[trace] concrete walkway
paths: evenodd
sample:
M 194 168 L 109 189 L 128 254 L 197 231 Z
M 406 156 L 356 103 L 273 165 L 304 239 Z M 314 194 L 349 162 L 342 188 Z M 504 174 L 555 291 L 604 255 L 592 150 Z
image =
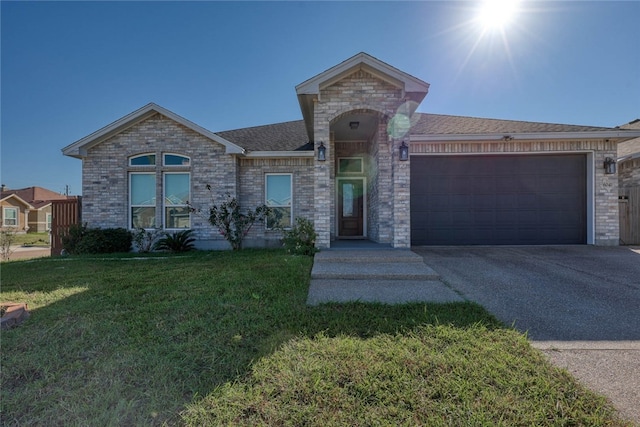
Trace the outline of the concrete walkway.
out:
M 9 257 L 9 261 L 17 260 L 38 258 L 51 256 L 51 247 L 34 247 L 14 246 L 10 246 L 11 253 Z
M 315 255 L 311 276 L 311 282 L 307 301 L 307 305 L 316 305 L 329 302 L 348 302 L 353 301 L 386 303 L 391 304 L 415 302 L 441 302 L 464 301 L 461 297 L 439 280 L 439 275 L 424 263 L 422 257 L 408 250 L 395 250 L 387 248 L 360 246 L 358 250 L 325 250 Z

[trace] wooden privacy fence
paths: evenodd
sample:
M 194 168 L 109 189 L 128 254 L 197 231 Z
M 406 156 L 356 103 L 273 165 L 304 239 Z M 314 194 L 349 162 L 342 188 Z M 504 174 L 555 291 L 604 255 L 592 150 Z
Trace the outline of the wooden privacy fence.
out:
M 621 188 L 619 192 L 619 208 L 620 230 L 620 245 L 636 245 L 640 244 L 640 186 L 635 187 Z
M 62 251 L 62 236 L 67 233 L 71 225 L 78 224 L 81 222 L 81 197 L 77 197 L 76 199 L 58 200 L 52 201 L 52 215 L 51 238 L 51 256 L 59 256 Z

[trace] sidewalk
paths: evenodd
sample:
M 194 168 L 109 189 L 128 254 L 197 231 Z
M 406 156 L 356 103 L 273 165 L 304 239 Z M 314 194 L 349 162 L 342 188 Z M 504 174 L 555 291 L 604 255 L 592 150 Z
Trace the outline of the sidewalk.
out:
M 11 246 L 11 254 L 9 258 L 10 261 L 46 257 L 51 257 L 51 247 L 33 247 L 15 246 Z

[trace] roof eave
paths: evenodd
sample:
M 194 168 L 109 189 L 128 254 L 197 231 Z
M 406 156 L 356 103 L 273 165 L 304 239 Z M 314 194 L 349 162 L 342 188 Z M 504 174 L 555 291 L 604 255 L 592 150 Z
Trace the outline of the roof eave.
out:
M 538 140 L 561 139 L 615 139 L 619 142 L 625 141 L 640 136 L 640 131 L 612 131 L 595 131 L 573 132 L 536 132 L 514 133 L 505 132 L 501 133 L 473 134 L 433 134 L 421 135 L 411 134 L 411 141 L 420 142 L 439 142 L 472 141 L 491 141 L 502 140 L 506 141 L 517 140 Z
M 225 146 L 227 154 L 243 154 L 245 150 L 241 147 L 194 123 L 154 103 L 149 103 L 143 107 L 123 117 L 62 149 L 63 154 L 68 156 L 82 159 L 86 157 L 88 149 L 112 137 L 158 113 L 173 120 L 190 129 L 208 138 Z
M 294 157 L 301 158 L 308 158 L 314 156 L 314 151 L 306 150 L 308 151 L 257 151 L 247 152 L 244 157 L 247 158 L 290 158 Z

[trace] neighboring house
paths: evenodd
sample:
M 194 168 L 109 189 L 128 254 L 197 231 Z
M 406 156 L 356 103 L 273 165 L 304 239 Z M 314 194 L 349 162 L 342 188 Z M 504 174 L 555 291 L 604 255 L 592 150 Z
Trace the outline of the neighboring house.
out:
M 51 205 L 53 200 L 65 200 L 73 197 L 63 195 L 41 187 L 34 186 L 26 188 L 13 190 L 8 190 L 3 187 L 2 193 L 2 199 L 13 197 L 13 200 L 19 199 L 28 204 L 24 208 L 24 214 L 27 218 L 23 225 L 18 227 L 20 231 L 37 232 L 47 232 L 51 229 L 52 217 L 52 212 Z M 6 217 L 3 211 L 3 224 Z
M 83 221 L 94 227 L 158 227 L 170 230 L 188 228 L 195 230 L 200 248 L 229 247 L 203 217 L 189 212 L 188 204 L 206 208 L 212 200 L 206 186 L 211 183 L 216 203 L 228 192 L 246 208 L 265 203 L 281 211 L 286 225 L 303 216 L 314 222 L 318 248 L 329 248 L 336 239 L 367 239 L 403 249 L 415 245 L 520 244 L 618 244 L 618 175 L 605 173 L 605 158 L 616 158 L 618 143 L 640 135 L 640 131 L 611 128 L 527 122 L 415 113 L 429 90 L 429 84 L 362 52 L 296 86 L 302 120 L 220 132 L 211 132 L 156 104 L 148 104 L 63 149 L 65 155 L 83 159 Z M 269 224 L 257 224 L 247 238 L 247 245 L 275 245 L 282 235 Z
M 25 233 L 28 229 L 28 217 L 29 213 L 33 207 L 26 201 L 15 194 L 3 191 L 0 197 L 0 216 L 1 214 L 0 226 L 4 229 L 10 229 L 15 231 L 18 233 Z
M 640 186 L 640 137 L 618 143 L 618 151 L 617 158 L 619 178 L 619 184 L 621 188 L 635 187 Z M 640 130 L 640 119 L 637 119 L 619 127 L 620 129 L 635 130 Z
M 640 244 L 640 137 L 618 143 L 618 156 L 617 163 L 618 167 L 619 185 L 620 235 L 620 240 L 622 244 L 636 245 Z M 618 127 L 622 129 L 633 130 L 640 130 L 640 119 L 637 119 L 627 124 Z

